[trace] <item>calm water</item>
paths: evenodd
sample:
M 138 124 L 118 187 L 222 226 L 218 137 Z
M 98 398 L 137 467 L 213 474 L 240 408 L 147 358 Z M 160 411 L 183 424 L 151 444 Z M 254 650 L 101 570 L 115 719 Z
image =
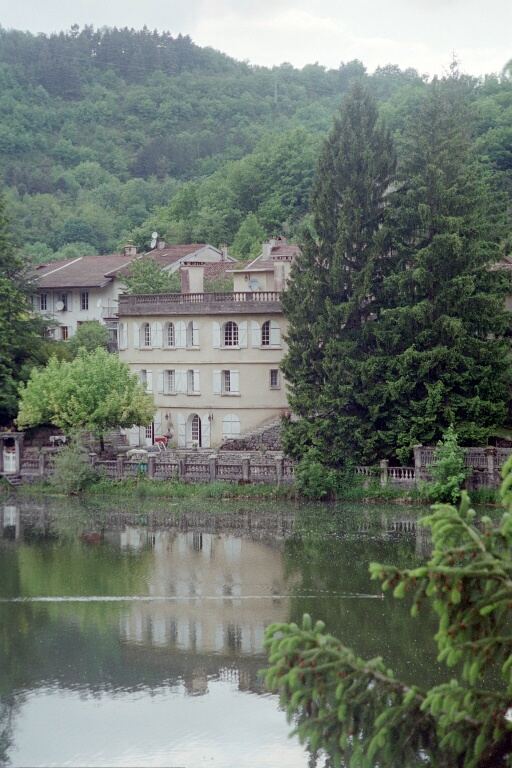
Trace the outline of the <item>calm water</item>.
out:
M 432 619 L 410 620 L 405 604 L 382 597 L 378 585 L 368 579 L 368 565 L 373 559 L 409 567 L 424 557 L 429 545 L 424 531 L 414 525 L 419 511 L 405 509 L 280 506 L 232 503 L 201 508 L 181 505 L 88 506 L 50 502 L 0 505 L 0 763 L 15 766 L 151 766 L 231 768 L 298 768 L 315 765 L 296 739 L 287 738 L 290 730 L 276 697 L 265 692 L 258 671 L 265 665 L 263 630 L 272 621 L 299 620 L 304 611 L 326 621 L 328 628 L 363 655 L 383 655 L 400 675 L 427 684 L 438 677 L 434 648 L 425 624 Z

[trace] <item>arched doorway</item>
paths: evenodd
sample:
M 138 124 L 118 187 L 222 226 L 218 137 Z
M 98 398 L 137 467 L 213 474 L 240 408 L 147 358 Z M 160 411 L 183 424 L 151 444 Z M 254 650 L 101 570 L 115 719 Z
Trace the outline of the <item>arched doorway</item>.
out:
M 190 414 L 187 421 L 187 447 L 202 447 L 202 427 L 201 420 L 198 414 Z

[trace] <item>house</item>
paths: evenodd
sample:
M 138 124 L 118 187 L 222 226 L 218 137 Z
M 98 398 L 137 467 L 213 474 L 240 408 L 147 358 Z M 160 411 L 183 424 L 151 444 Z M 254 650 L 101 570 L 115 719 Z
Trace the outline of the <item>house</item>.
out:
M 276 420 L 288 412 L 286 389 L 279 367 L 285 351 L 286 324 L 280 299 L 297 248 L 281 240 L 265 244 L 262 255 L 244 269 L 236 272 L 228 270 L 235 282 L 235 292 L 204 292 L 205 271 L 212 267 L 198 261 L 182 263 L 182 293 L 160 295 L 121 295 L 119 299 L 119 355 L 139 376 L 148 393 L 152 392 L 157 410 L 153 424 L 130 431 L 131 444 L 152 443 L 156 435 L 167 435 L 178 448 L 210 448 Z
M 142 259 L 151 259 L 165 271 L 172 273 L 177 271 L 186 263 L 229 263 L 233 264 L 237 261 L 228 254 L 226 246 L 220 249 L 206 243 L 199 243 L 168 245 L 163 240 L 159 239 L 156 244 L 155 248 L 144 254 L 139 255 L 137 258 Z M 130 266 L 128 265 L 121 271 L 121 275 L 129 272 Z
M 130 264 L 136 256 L 136 246 L 126 245 L 122 253 L 86 256 L 36 266 L 31 278 L 34 286 L 33 303 L 33 310 L 51 320 L 55 327 L 50 331 L 54 338 L 65 340 L 73 336 L 81 322 L 96 320 L 105 324 L 111 329 L 114 340 L 117 332 L 117 303 L 119 294 L 124 288 L 123 282 L 118 276 L 119 272 Z

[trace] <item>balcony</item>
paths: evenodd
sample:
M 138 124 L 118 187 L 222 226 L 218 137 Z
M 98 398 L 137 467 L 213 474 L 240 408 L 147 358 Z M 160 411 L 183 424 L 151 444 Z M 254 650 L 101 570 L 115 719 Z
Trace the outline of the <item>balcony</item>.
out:
M 124 294 L 119 297 L 118 313 L 120 317 L 127 316 L 197 315 L 254 314 L 282 314 L 281 292 L 273 291 L 256 291 L 254 292 L 208 293 L 194 293 L 184 294 L 180 293 L 158 294 L 130 295 Z

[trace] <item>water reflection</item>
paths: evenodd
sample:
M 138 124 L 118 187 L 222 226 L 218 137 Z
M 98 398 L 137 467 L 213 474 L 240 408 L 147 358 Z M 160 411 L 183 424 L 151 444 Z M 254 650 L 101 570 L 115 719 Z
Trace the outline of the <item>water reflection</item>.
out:
M 363 655 L 384 654 L 400 673 L 429 681 L 437 675 L 434 649 L 428 645 L 428 635 L 408 618 L 406 605 L 381 599 L 379 587 L 368 580 L 368 562 L 377 559 L 408 566 L 415 563 L 429 545 L 413 511 L 292 507 L 251 509 L 230 504 L 217 509 L 87 507 L 53 502 L 49 504 L 4 505 L 0 513 L 0 761 L 16 765 L 125 765 L 300 766 L 312 765 L 300 745 L 287 739 L 288 727 L 275 699 L 264 691 L 258 671 L 264 664 L 263 631 L 270 622 L 298 620 L 306 609 Z

